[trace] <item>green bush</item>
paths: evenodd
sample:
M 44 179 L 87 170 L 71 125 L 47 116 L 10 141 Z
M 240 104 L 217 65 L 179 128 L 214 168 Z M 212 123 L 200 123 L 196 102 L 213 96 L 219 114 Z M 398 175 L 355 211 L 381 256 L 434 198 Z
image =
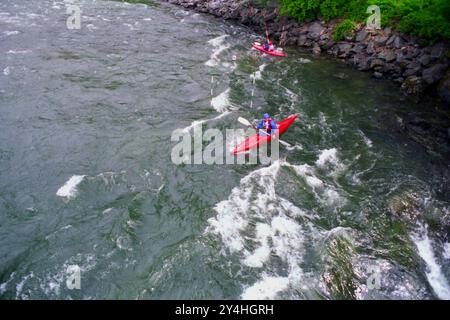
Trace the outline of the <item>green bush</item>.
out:
M 335 18 L 341 18 L 364 23 L 369 15 L 366 11 L 369 5 L 376 5 L 380 7 L 381 15 L 381 22 L 382 26 L 391 26 L 407 34 L 415 35 L 431 41 L 442 39 L 450 39 L 450 0 L 339 0 L 278 0 L 281 14 L 289 16 L 300 22 L 309 19 L 314 19 L 321 18 L 328 20 Z M 346 21 L 346 26 L 341 26 L 349 28 L 350 24 Z
M 287 15 L 299 21 L 303 21 L 307 19 L 315 19 L 320 11 L 320 0 L 280 0 L 280 13 L 283 15 Z
M 356 25 L 352 20 L 346 19 L 337 25 L 335 29 L 332 37 L 334 41 L 338 41 L 343 40 L 347 37 L 348 37 L 352 36 L 354 29 L 355 31 Z
M 450 2 L 447 0 L 436 0 L 432 1 L 416 0 L 405 0 L 399 4 L 397 11 L 397 15 L 399 18 L 398 29 L 404 33 L 413 34 L 432 41 L 444 38 L 450 39 Z
M 343 0 L 323 0 L 320 4 L 320 16 L 326 20 L 329 20 L 336 17 L 345 16 L 347 12 L 347 2 L 349 1 Z

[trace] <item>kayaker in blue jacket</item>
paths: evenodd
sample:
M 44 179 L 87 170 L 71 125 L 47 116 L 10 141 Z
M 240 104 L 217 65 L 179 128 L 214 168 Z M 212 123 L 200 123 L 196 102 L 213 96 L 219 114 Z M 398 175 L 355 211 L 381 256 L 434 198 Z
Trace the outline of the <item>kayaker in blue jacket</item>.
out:
M 259 123 L 256 129 L 258 130 L 258 133 L 262 130 L 266 131 L 269 134 L 276 134 L 278 129 L 276 122 L 272 119 L 268 113 L 263 114 L 263 118 Z
M 265 44 L 264 42 L 263 48 L 267 51 L 271 51 L 275 50 L 275 46 L 273 44 L 269 39 Z

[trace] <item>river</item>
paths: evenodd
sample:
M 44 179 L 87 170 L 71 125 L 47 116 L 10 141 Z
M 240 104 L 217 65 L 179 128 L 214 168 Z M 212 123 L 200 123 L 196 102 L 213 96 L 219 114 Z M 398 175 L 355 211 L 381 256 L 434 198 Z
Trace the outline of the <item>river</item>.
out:
M 0 299 L 442 299 L 450 299 L 450 245 L 448 237 L 450 201 L 443 196 L 448 193 L 439 173 L 449 165 L 438 155 L 384 125 L 384 116 L 426 109 L 426 103 L 417 105 L 404 99 L 393 84 L 376 80 L 326 57 L 315 57 L 288 47 L 286 60 L 261 55 L 249 47 L 257 35 L 242 26 L 166 4 L 132 4 L 113 1 L 71 1 L 81 8 L 81 30 L 66 28 L 68 1 L 3 0 L 0 5 Z M 269 165 L 176 165 L 171 162 L 171 134 L 177 127 L 188 131 L 199 125 L 222 130 L 243 127 L 236 121 L 239 116 L 256 120 L 266 111 L 278 120 L 296 112 L 300 117 L 282 138 L 293 146 L 280 148 L 280 160 Z M 79 266 L 80 289 L 67 286 L 68 267 Z

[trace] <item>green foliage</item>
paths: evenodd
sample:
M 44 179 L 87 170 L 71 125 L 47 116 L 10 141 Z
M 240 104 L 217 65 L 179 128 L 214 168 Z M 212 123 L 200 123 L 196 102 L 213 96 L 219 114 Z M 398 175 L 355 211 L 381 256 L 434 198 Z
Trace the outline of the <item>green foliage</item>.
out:
M 329 20 L 335 17 L 345 16 L 347 12 L 347 8 L 346 6 L 348 1 L 344 0 L 323 0 L 320 4 L 320 16 L 326 20 Z
M 293 0 L 295 1 L 289 0 L 280 0 L 280 13 L 283 15 L 288 15 L 299 21 L 303 21 L 307 19 L 316 19 L 320 11 L 320 0 Z
M 338 41 L 343 40 L 347 37 L 348 37 L 352 36 L 354 29 L 355 31 L 356 25 L 352 20 L 346 19 L 337 25 L 335 29 L 332 37 L 334 41 Z
M 415 35 L 433 41 L 440 39 L 450 39 L 450 0 L 336 0 L 278 0 L 281 14 L 289 16 L 300 22 L 309 19 L 314 19 L 321 18 L 328 20 L 335 18 L 343 18 L 358 22 L 365 22 L 369 15 L 366 11 L 369 5 L 376 5 L 380 7 L 382 26 L 391 26 L 405 33 Z M 346 28 L 351 25 L 346 21 Z
M 443 38 L 450 39 L 450 2 L 447 0 L 436 0 L 432 1 L 418 0 L 404 0 L 399 5 L 397 9 L 397 15 L 402 19 L 399 19 L 398 28 L 402 32 L 416 35 L 433 41 Z

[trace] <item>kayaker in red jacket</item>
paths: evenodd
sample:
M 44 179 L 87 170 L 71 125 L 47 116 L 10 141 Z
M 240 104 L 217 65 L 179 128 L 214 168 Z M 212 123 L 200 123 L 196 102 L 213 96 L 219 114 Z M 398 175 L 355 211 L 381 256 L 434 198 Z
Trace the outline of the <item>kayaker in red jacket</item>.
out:
M 272 119 L 268 113 L 266 113 L 263 115 L 263 119 L 261 120 L 256 128 L 258 132 L 258 133 L 263 130 L 269 134 L 275 135 L 277 133 L 278 129 L 276 122 Z

